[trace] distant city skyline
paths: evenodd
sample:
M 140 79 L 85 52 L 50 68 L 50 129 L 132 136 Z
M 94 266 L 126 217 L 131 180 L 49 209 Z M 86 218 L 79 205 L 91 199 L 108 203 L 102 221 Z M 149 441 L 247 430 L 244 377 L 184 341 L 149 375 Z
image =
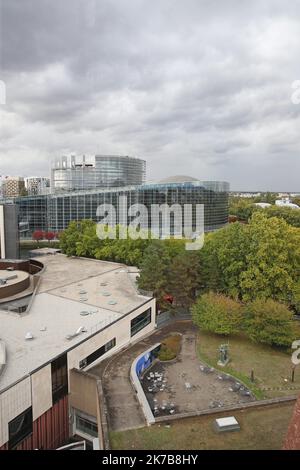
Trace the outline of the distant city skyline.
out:
M 201 2 L 197 0 L 168 0 L 149 2 L 145 0 L 118 1 L 70 0 L 55 2 L 48 0 L 0 0 L 1 28 L 0 79 L 6 85 L 6 105 L 0 104 L 0 175 L 49 176 L 51 159 L 66 154 L 113 154 L 137 156 L 147 161 L 147 181 L 155 181 L 171 175 L 190 175 L 200 180 L 229 180 L 232 191 L 260 191 L 299 192 L 300 156 L 300 104 L 292 99 L 299 76 L 300 24 L 300 3 L 284 3 L 278 0 L 243 2 L 237 0 Z

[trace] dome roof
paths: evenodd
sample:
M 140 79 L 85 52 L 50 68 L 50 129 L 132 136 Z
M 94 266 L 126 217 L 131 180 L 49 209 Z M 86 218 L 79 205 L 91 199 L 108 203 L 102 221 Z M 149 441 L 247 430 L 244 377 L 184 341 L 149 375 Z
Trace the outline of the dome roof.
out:
M 198 181 L 196 178 L 188 176 L 182 175 L 175 175 L 177 176 L 172 176 L 159 181 L 158 183 L 160 184 L 177 183 L 184 183 Z

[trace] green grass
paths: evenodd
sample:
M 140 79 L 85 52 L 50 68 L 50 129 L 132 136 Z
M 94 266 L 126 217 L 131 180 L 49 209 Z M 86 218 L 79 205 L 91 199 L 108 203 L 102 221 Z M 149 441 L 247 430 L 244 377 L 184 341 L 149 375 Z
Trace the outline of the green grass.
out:
M 193 450 L 226 449 L 230 450 L 241 449 L 260 450 L 281 449 L 293 411 L 294 403 L 288 403 L 256 409 L 251 409 L 235 411 L 234 415 L 240 424 L 242 431 L 217 434 L 213 429 L 213 421 L 218 417 L 231 415 L 227 413 L 187 419 L 174 422 L 168 428 L 164 425 L 155 425 L 151 427 L 121 432 L 110 432 L 111 445 L 113 450 L 137 449 L 148 450 Z
M 296 368 L 295 375 L 295 382 L 291 383 L 291 373 L 292 369 L 291 354 L 279 349 L 273 348 L 269 346 L 255 343 L 242 336 L 229 337 L 229 340 L 222 337 L 217 335 L 200 331 L 198 337 L 198 350 L 199 358 L 210 365 L 230 374 L 245 383 L 253 392 L 258 399 L 292 395 L 297 393 L 300 389 L 300 367 Z M 227 342 L 229 341 L 229 351 L 230 361 L 227 367 L 221 368 L 217 366 L 218 356 L 218 349 L 221 343 Z M 253 384 L 250 379 L 253 368 L 255 380 Z M 290 390 L 295 387 L 297 390 Z

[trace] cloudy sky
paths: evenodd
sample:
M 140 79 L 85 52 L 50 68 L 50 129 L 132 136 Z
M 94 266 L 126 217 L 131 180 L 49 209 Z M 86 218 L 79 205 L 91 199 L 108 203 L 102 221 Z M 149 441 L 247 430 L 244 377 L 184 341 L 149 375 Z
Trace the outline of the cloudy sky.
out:
M 287 2 L 272 0 L 0 0 L 1 32 L 0 79 L 6 83 L 6 105 L 0 105 L 0 174 L 48 175 L 50 157 L 70 153 L 79 154 L 112 153 L 139 156 L 147 160 L 147 179 L 154 180 L 177 174 L 189 175 L 208 180 L 228 180 L 234 190 L 259 190 L 300 191 L 300 104 L 292 104 L 293 82 L 300 79 L 300 1 Z

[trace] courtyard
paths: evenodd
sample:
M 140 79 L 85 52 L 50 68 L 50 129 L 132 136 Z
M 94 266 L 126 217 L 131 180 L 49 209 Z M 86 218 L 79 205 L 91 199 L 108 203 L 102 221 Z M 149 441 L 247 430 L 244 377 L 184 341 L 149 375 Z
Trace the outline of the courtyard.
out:
M 239 381 L 233 377 L 218 370 L 207 366 L 199 360 L 197 353 L 197 333 L 193 330 L 188 330 L 181 335 L 181 346 L 179 354 L 177 358 L 171 361 L 162 362 L 162 361 L 155 362 L 153 366 L 144 374 L 142 381 L 143 388 L 151 408 L 155 416 L 171 414 L 196 412 L 216 408 L 220 408 L 232 405 L 247 403 L 255 400 L 253 394 Z
M 109 428 L 111 432 L 139 429 L 145 427 L 145 418 L 130 379 L 130 366 L 137 357 L 157 343 L 161 343 L 172 334 L 179 334 L 182 338 L 180 351 L 176 359 L 169 362 L 157 362 L 145 373 L 142 382 L 146 396 L 154 413 L 158 417 L 171 414 L 190 413 L 204 410 L 221 411 L 223 407 L 252 402 L 256 399 L 279 397 L 299 394 L 299 369 L 296 370 L 294 384 L 289 378 L 290 356 L 285 352 L 254 343 L 245 338 L 237 337 L 230 338 L 229 345 L 230 363 L 223 369 L 217 368 L 218 348 L 222 342 L 221 337 L 201 332 L 189 320 L 185 321 L 176 321 L 156 330 L 148 336 L 93 367 L 90 372 L 102 378 L 103 387 L 107 402 L 108 410 Z M 161 377 L 163 386 L 154 392 L 147 389 L 153 385 L 153 381 L 147 378 L 151 373 L 155 377 L 155 372 L 157 377 Z M 251 383 L 250 376 L 252 367 L 255 373 L 255 382 Z

